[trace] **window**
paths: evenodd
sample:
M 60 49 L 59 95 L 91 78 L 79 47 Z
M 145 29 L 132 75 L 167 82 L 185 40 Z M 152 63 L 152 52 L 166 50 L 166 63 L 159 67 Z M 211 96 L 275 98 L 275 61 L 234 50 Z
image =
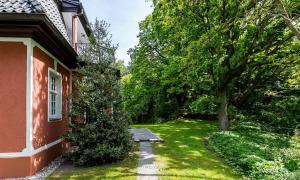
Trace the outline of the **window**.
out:
M 48 105 L 48 113 L 49 121 L 54 121 L 61 120 L 62 116 L 62 84 L 61 75 L 57 72 L 54 70 L 49 68 L 48 77 L 48 98 L 49 96 Z

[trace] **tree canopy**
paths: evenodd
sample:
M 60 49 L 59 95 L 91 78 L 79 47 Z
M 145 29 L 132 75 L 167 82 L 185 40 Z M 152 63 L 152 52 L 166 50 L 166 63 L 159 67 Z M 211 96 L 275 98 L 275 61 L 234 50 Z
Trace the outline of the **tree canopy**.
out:
M 299 41 L 295 38 L 296 34 L 287 26 L 285 17 L 276 14 L 279 7 L 276 0 L 231 0 L 227 1 L 221 0 L 160 0 L 154 2 L 154 12 L 140 23 L 139 44 L 131 51 L 132 63 L 131 67 L 132 71 L 124 80 L 125 107 L 133 117 L 158 116 L 164 117 L 172 112 L 176 114 L 184 113 L 196 100 L 203 108 L 210 107 L 210 112 L 217 113 L 221 129 L 225 130 L 229 128 L 228 107 L 244 108 L 251 96 L 259 90 L 265 92 L 276 83 L 284 84 L 295 74 L 293 70 L 299 65 Z M 284 5 L 288 7 L 294 22 L 299 22 L 299 17 L 294 16 L 298 6 L 294 1 L 285 1 Z M 207 99 L 213 104 L 208 106 Z

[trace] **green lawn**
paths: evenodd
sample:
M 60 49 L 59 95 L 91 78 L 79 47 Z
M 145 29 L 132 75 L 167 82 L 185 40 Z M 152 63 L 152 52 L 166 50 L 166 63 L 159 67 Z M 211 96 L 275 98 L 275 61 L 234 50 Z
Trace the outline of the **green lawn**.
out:
M 240 179 L 235 175 L 234 175 L 230 168 L 221 161 L 212 151 L 208 150 L 205 144 L 205 139 L 209 133 L 217 130 L 217 126 L 215 122 L 199 121 L 180 120 L 161 124 L 149 125 L 135 125 L 136 128 L 148 128 L 153 132 L 165 140 L 165 142 L 160 144 L 154 144 L 154 153 L 156 156 L 156 162 L 159 167 L 160 174 L 163 179 L 213 179 L 219 180 L 222 179 L 230 180 L 228 179 Z
M 47 179 L 77 179 L 88 180 L 109 179 L 132 180 L 136 180 L 136 176 L 138 159 L 139 155 L 138 154 L 138 146 L 135 146 L 135 152 L 130 155 L 130 157 L 121 162 L 108 165 L 100 166 L 89 168 L 76 168 L 75 170 L 63 172 L 61 171 L 57 171 L 49 178 Z
M 163 143 L 157 143 L 153 144 L 156 162 L 159 167 L 159 172 L 161 179 L 178 179 L 182 180 L 187 179 L 213 179 L 217 180 L 224 179 L 228 180 L 233 179 L 240 179 L 232 173 L 231 169 L 220 160 L 212 151 L 208 150 L 205 144 L 205 138 L 212 132 L 217 131 L 217 126 L 215 122 L 199 121 L 179 120 L 160 124 L 144 125 L 135 125 L 132 127 L 141 128 L 148 128 L 166 141 Z M 136 167 L 138 163 L 138 148 L 136 145 L 135 149 L 135 153 L 129 158 L 119 163 L 91 168 L 82 168 L 71 171 L 64 172 L 58 171 L 53 174 L 49 179 L 127 179 L 136 179 L 136 175 L 137 171 Z

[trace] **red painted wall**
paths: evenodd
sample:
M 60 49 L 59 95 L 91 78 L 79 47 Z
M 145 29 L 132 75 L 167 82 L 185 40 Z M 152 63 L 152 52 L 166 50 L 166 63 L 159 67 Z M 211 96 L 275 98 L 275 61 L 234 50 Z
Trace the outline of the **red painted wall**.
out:
M 30 157 L 10 158 L 0 158 L 0 179 L 3 178 L 18 178 L 22 177 L 31 176 L 33 175 L 42 169 L 46 166 L 57 157 L 62 154 L 62 153 L 67 147 L 66 143 L 60 143 L 56 145 L 47 150 L 41 152 L 35 155 Z
M 27 56 L 27 48 L 22 42 L 0 42 L 0 153 L 21 152 L 26 146 L 26 96 Z M 54 60 L 36 46 L 33 51 L 33 105 L 32 109 L 33 123 L 33 145 L 35 149 L 60 139 L 63 134 L 67 131 L 68 117 L 68 112 L 69 106 L 67 101 L 70 90 L 70 74 L 68 70 L 57 63 L 57 70 L 62 76 L 62 105 L 63 113 L 61 121 L 53 122 L 48 122 L 48 67 L 54 69 Z M 0 178 L 15 177 L 21 177 L 33 175 L 47 165 L 64 151 L 69 145 L 65 143 L 60 143 L 31 157 L 11 158 L 0 158 Z
M 65 133 L 67 129 L 68 119 L 68 108 L 67 97 L 69 94 L 69 71 L 57 64 L 57 71 L 62 74 L 63 88 L 63 98 L 62 96 L 63 104 L 63 116 L 61 121 L 52 122 L 48 122 L 48 67 L 54 69 L 54 60 L 36 46 L 33 51 L 33 105 L 33 147 L 38 148 L 42 146 L 50 143 L 59 139 Z
M 0 153 L 11 152 L 21 152 L 26 146 L 26 75 L 27 53 L 27 47 L 21 42 L 0 42 Z

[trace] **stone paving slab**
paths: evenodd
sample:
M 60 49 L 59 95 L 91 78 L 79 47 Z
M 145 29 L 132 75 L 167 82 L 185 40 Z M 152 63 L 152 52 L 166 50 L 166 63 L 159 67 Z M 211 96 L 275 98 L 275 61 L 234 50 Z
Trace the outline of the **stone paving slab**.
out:
M 138 128 L 131 128 L 133 129 L 129 129 L 129 131 L 132 135 L 133 133 L 133 138 L 135 142 L 147 141 L 154 142 L 163 142 L 163 140 L 158 136 L 152 133 L 149 129 L 145 128 L 141 128 L 137 129 Z
M 137 178 L 137 180 L 158 180 L 158 175 L 157 177 L 158 170 L 157 166 L 155 164 L 154 153 L 153 155 L 152 144 L 151 146 L 150 142 L 140 142 L 140 159 L 139 159 L 137 171 L 138 171 Z

